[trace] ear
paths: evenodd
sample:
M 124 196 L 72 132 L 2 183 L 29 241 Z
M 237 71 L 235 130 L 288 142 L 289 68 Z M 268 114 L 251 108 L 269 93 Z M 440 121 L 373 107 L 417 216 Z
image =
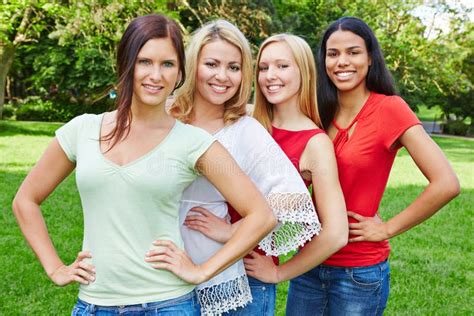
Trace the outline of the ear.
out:
M 371 56 L 369 56 L 368 59 L 368 64 L 370 67 L 372 63 L 371 60 Z

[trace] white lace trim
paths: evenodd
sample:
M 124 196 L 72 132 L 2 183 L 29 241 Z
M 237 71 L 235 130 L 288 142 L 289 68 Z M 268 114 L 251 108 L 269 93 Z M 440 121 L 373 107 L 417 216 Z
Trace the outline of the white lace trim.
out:
M 201 315 L 220 315 L 231 310 L 235 310 L 240 307 L 243 307 L 247 304 L 252 301 L 251 291 L 249 285 L 247 275 L 240 275 L 238 277 L 225 282 L 197 289 L 197 294 L 201 309 Z
M 321 227 L 310 196 L 306 191 L 301 193 L 271 193 L 267 196 L 267 200 L 279 223 L 276 228 L 259 243 L 259 248 L 263 250 L 267 255 L 276 256 L 287 253 L 292 250 L 304 245 L 308 241 L 315 235 L 319 234 Z

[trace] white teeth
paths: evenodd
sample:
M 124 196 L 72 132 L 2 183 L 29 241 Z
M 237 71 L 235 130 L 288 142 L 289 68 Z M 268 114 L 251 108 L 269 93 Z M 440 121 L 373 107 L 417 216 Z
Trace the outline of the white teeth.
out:
M 158 91 L 162 89 L 162 87 L 160 86 L 155 86 L 144 84 L 144 87 L 151 90 Z
M 340 72 L 336 74 L 338 77 L 347 77 L 351 76 L 354 72 Z
M 227 87 L 225 86 L 211 85 L 212 88 L 220 92 L 222 92 L 226 91 Z
M 268 90 L 273 91 L 274 91 L 282 87 L 281 85 L 270 85 L 269 87 L 268 85 Z

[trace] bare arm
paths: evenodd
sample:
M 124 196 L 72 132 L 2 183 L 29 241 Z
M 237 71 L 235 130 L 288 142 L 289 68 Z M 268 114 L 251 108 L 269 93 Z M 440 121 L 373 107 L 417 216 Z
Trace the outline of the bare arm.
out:
M 90 257 L 90 254 L 86 252 L 80 252 L 75 262 L 70 267 L 66 267 L 57 254 L 56 250 L 49 236 L 45 222 L 40 209 L 41 204 L 51 193 L 74 169 L 75 165 L 69 161 L 56 139 L 54 139 L 50 144 L 40 159 L 27 176 L 20 187 L 14 199 L 12 207 L 20 228 L 31 247 L 40 261 L 49 277 L 58 285 L 64 285 L 73 281 L 77 281 L 83 283 L 88 283 L 87 279 L 93 281 L 92 271 L 93 267 L 83 262 L 81 262 L 83 258 Z
M 190 262 L 183 263 L 190 260 L 186 256 L 168 241 L 160 241 L 154 245 L 169 247 L 160 252 L 154 252 L 156 256 L 149 261 L 162 261 L 152 266 L 169 270 L 189 282 L 197 284 L 208 280 L 219 273 L 245 255 L 267 234 L 276 226 L 276 220 L 267 203 L 253 182 L 246 176 L 223 146 L 215 142 L 199 160 L 197 164 L 198 169 L 221 193 L 224 197 L 237 211 L 243 217 L 235 232 L 222 248 L 207 261 L 198 267 L 192 268 Z
M 391 238 L 400 234 L 421 223 L 430 217 L 451 200 L 459 194 L 460 190 L 460 186 L 457 177 L 445 156 L 441 150 L 437 145 L 426 133 L 419 124 L 410 128 L 399 138 L 399 142 L 406 147 L 412 158 L 429 183 L 423 192 L 404 210 L 383 224 L 379 219 L 367 218 L 356 214 L 348 213 L 352 216 L 357 219 L 360 223 L 350 223 L 350 229 L 351 234 L 360 235 L 351 239 L 350 242 L 363 241 L 379 241 Z
M 245 259 L 246 267 L 249 275 L 253 276 L 265 282 L 278 283 L 295 277 L 308 271 L 322 262 L 338 250 L 347 244 L 348 232 L 348 223 L 344 198 L 339 183 L 336 163 L 333 146 L 327 135 L 319 134 L 310 139 L 300 161 L 301 169 L 310 171 L 312 180 L 318 214 L 322 224 L 322 229 L 319 235 L 314 237 L 298 254 L 280 266 L 275 266 L 271 260 L 262 256 L 252 253 L 253 259 Z

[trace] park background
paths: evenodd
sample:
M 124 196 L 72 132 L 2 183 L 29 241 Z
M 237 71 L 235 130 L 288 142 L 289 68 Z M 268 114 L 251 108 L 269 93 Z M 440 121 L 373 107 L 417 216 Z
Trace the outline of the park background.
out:
M 118 1 L 11 1 L 1 0 L 0 9 L 0 119 L 0 183 L 0 263 L 3 280 L 0 284 L 0 315 L 68 315 L 77 296 L 77 284 L 60 289 L 51 283 L 22 236 L 11 211 L 11 202 L 22 180 L 54 136 L 54 132 L 61 124 L 82 113 L 99 113 L 113 108 L 115 75 L 115 48 L 128 22 L 136 16 L 157 12 L 166 14 L 178 20 L 187 40 L 193 30 L 209 20 L 224 18 L 236 24 L 248 38 L 255 54 L 260 43 L 270 35 L 283 32 L 293 33 L 306 39 L 316 55 L 323 30 L 333 21 L 343 16 L 356 16 L 365 20 L 374 30 L 379 40 L 389 68 L 394 76 L 400 94 L 417 113 L 429 131 L 466 136 L 474 135 L 473 77 L 474 73 L 474 36 L 473 5 L 468 1 L 360 1 L 305 0 L 297 1 L 244 0 L 238 1 Z M 471 315 L 474 308 L 474 267 L 472 218 L 474 201 L 474 143 L 472 139 L 439 135 L 432 138 L 441 146 L 459 176 L 462 189 L 462 194 L 427 222 L 392 240 L 392 287 L 386 315 Z M 82 214 L 79 198 L 72 174 L 57 189 L 42 208 L 52 238 L 63 261 L 71 262 L 80 249 L 82 241 Z M 405 150 L 401 150 L 396 161 L 380 209 L 383 219 L 389 218 L 406 207 L 423 189 L 427 182 Z M 278 285 L 277 315 L 283 315 L 288 283 Z

